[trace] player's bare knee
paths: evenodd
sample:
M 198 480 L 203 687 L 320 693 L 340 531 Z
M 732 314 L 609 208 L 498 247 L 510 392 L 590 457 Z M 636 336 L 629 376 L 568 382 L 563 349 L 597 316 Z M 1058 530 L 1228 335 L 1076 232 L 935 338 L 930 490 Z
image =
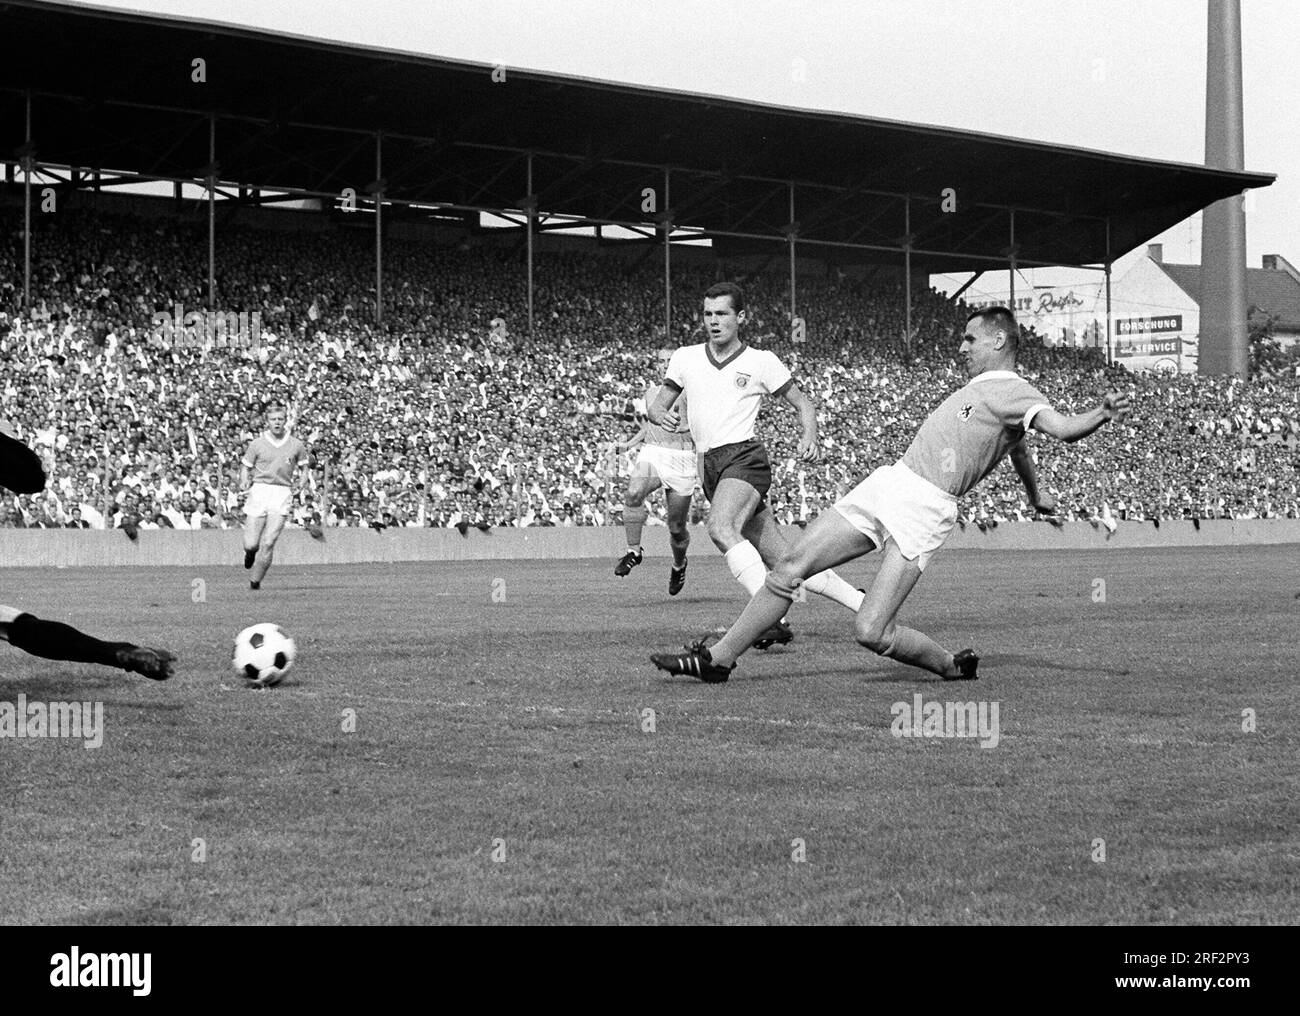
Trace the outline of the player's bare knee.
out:
M 857 642 L 877 655 L 887 655 L 892 647 L 894 636 L 894 626 L 881 623 L 878 619 L 860 614 L 855 620 L 855 626 L 854 635 Z
M 707 531 L 710 538 L 718 548 L 725 552 L 745 538 L 731 520 L 713 516 L 708 520 Z
M 787 601 L 792 601 L 796 593 L 800 581 L 797 576 L 772 569 L 765 577 L 765 589 Z

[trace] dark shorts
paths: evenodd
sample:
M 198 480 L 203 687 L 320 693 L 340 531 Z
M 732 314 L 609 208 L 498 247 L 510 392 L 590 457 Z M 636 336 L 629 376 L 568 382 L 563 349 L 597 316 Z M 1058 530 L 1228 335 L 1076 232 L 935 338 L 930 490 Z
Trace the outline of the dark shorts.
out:
M 761 506 L 771 485 L 772 479 L 770 462 L 763 444 L 757 439 L 715 447 L 703 455 L 702 484 L 706 499 L 712 502 L 715 489 L 722 478 L 736 478 L 747 483 L 759 492 Z

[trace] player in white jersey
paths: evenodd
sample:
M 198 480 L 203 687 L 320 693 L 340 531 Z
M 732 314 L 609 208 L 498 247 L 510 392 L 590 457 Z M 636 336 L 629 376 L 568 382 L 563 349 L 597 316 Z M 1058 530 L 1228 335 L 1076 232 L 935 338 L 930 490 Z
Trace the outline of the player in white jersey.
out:
M 753 433 L 761 399 L 770 394 L 781 397 L 800 412 L 802 431 L 797 453 L 804 462 L 816 462 L 820 455 L 815 405 L 797 387 L 789 371 L 772 352 L 754 349 L 742 341 L 738 332 L 746 317 L 744 292 L 733 282 L 715 284 L 704 294 L 703 317 L 709 340 L 702 344 L 681 347 L 672 354 L 660 393 L 646 413 L 652 422 L 671 431 L 682 425 L 681 415 L 673 406 L 678 394 L 685 393 L 690 405 L 689 427 L 702 461 L 702 486 L 711 506 L 708 527 L 709 536 L 723 554 L 733 575 L 751 597 L 763 586 L 768 566 L 776 562 L 789 546 L 764 500 L 771 483 L 771 468 L 765 448 Z M 864 595 L 829 570 L 812 575 L 803 585 L 857 612 Z M 755 638 L 758 648 L 791 641 L 792 634 L 779 615 Z
M 281 406 L 272 405 L 266 415 L 267 431 L 252 441 L 241 463 L 240 491 L 248 491 L 244 506 L 246 516 L 244 531 L 244 568 L 251 569 L 250 588 L 257 591 L 272 562 L 275 545 L 283 530 L 291 508 L 293 476 L 297 468 L 308 461 L 309 453 L 304 443 L 287 432 L 287 414 Z
M 922 632 L 896 624 L 896 615 L 934 553 L 941 547 L 955 522 L 957 500 L 980 482 L 1009 453 L 1032 506 L 1043 514 L 1055 511 L 1054 498 L 1040 490 L 1025 438 L 1030 428 L 1067 442 L 1079 441 L 1109 421 L 1124 419 L 1129 409 L 1128 397 L 1112 391 L 1096 409 L 1068 417 L 1054 411 L 1041 393 L 1015 372 L 1019 328 L 1011 312 L 1002 306 L 975 311 L 967 320 L 959 351 L 971 380 L 929 415 L 899 463 L 881 467 L 810 524 L 798 543 L 782 558 L 733 627 L 712 648 L 694 648 L 689 653 L 652 655 L 655 665 L 676 674 L 689 674 L 710 683 L 724 682 L 754 636 L 786 611 L 801 580 L 879 548 L 884 559 L 854 621 L 856 640 L 876 654 L 930 671 L 946 680 L 976 679 L 979 658 L 970 648 L 952 655 Z
M 154 680 L 165 680 L 172 676 L 175 655 L 165 650 L 140 646 L 125 642 L 107 642 L 92 637 L 69 625 L 42 619 L 12 606 L 0 605 L 0 639 L 31 655 L 52 660 L 93 663 L 137 673 Z M 44 489 L 46 482 L 45 470 L 38 455 L 17 439 L 8 423 L 0 418 L 0 486 L 19 494 L 35 494 Z
M 648 513 L 644 501 L 662 485 L 665 489 L 667 519 L 673 563 L 670 569 L 668 591 L 670 596 L 676 596 L 684 588 L 687 566 L 687 551 L 690 540 L 688 529 L 689 511 L 697 481 L 696 454 L 690 432 L 682 428 L 674 431 L 666 430 L 647 419 L 641 429 L 624 447 L 634 447 L 640 441 L 641 448 L 625 494 L 623 517 L 627 540 L 627 553 L 615 564 L 614 575 L 624 577 L 643 560 L 641 536 Z M 670 348 L 661 348 L 657 354 L 661 375 L 666 371 L 674 351 Z M 671 404 L 683 422 L 688 418 L 686 397 L 680 396 Z M 647 408 L 656 400 L 661 386 L 653 385 L 646 390 L 645 401 Z

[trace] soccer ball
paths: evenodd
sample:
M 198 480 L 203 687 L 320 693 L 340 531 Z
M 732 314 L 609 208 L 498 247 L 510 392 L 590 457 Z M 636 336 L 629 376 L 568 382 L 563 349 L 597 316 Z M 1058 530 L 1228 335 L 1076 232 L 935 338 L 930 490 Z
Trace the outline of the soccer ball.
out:
M 248 627 L 237 635 L 234 648 L 233 665 L 236 674 L 258 687 L 270 687 L 280 683 L 293 664 L 296 656 L 295 643 L 276 624 L 263 623 Z

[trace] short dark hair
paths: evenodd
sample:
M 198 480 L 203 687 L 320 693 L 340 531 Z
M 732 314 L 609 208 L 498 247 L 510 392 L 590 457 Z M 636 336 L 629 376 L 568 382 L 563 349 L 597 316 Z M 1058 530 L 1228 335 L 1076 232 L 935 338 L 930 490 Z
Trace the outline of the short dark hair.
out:
M 739 284 L 729 281 L 722 281 L 714 284 L 707 289 L 704 295 L 704 299 L 713 299 L 725 296 L 731 297 L 733 309 L 738 313 L 744 311 L 746 305 L 744 292 Z
M 966 324 L 977 318 L 986 329 L 1005 331 L 1013 351 L 1018 351 L 1019 327 L 1011 310 L 1003 305 L 996 305 L 978 309 L 971 312 L 966 319 Z

